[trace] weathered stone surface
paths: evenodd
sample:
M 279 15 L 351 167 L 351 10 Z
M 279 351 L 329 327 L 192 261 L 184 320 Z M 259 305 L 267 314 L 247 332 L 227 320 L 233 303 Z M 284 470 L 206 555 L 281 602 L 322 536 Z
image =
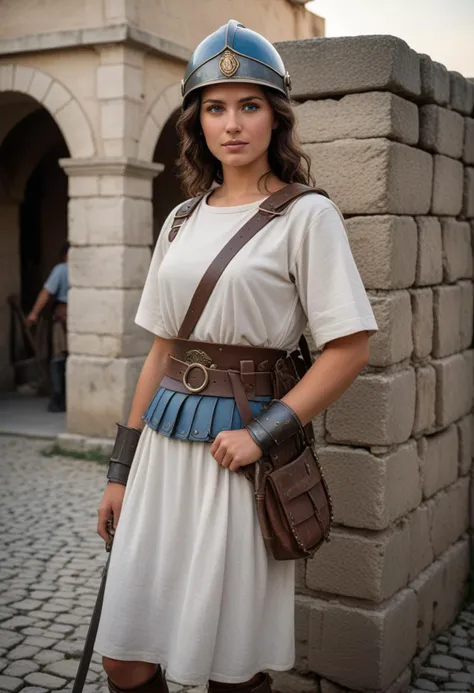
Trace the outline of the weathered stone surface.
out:
M 30 674 L 25 678 L 27 682 L 33 685 L 42 686 L 48 689 L 58 689 L 66 683 L 66 679 L 39 672 L 34 673 Z
M 471 346 L 473 335 L 473 316 L 474 312 L 473 283 L 470 281 L 460 281 L 459 286 L 461 290 L 461 349 L 463 350 Z
M 404 523 L 399 526 L 374 534 L 369 537 L 345 530 L 334 529 L 331 535 L 331 541 L 319 551 L 308 561 L 306 578 L 307 586 L 317 591 L 335 593 L 339 595 L 358 598 L 378 602 L 387 599 L 407 584 L 409 572 L 409 558 L 410 532 L 409 523 Z
M 153 238 L 152 205 L 151 200 L 137 199 L 126 197 L 99 197 L 95 198 L 71 198 L 68 206 L 69 228 L 69 240 L 74 245 L 132 245 L 151 246 Z
M 411 441 L 382 457 L 377 457 L 364 450 L 341 446 L 325 446 L 319 450 L 320 461 L 323 468 L 333 497 L 335 522 L 348 526 L 376 530 L 382 530 L 388 527 L 396 520 L 418 506 L 421 499 L 421 489 L 417 448 L 415 443 Z
M 131 398 L 143 364 L 143 358 L 117 359 L 105 359 L 73 355 L 68 358 L 67 377 L 69 384 L 68 392 L 75 391 L 75 396 L 69 398 L 67 406 L 68 430 L 72 433 L 76 432 L 93 436 L 115 436 L 115 421 L 121 421 L 127 416 L 131 402 Z M 56 622 L 62 622 L 59 617 Z M 88 377 L 84 377 L 87 371 Z
M 431 213 L 435 215 L 445 215 L 456 216 L 461 212 L 463 195 L 463 167 L 461 162 L 438 154 L 433 157 L 434 168 L 433 171 L 433 190 L 431 208 Z
M 69 301 L 68 326 L 71 331 L 80 333 L 106 335 L 120 335 L 125 332 L 132 333 L 136 332 L 138 338 L 143 330 L 136 325 L 134 319 L 142 291 L 135 289 L 97 289 L 85 288 L 72 288 L 69 293 Z M 94 310 L 84 310 L 86 306 L 95 306 Z
M 436 371 L 437 384 L 436 391 L 436 425 L 443 427 L 467 414 L 472 408 L 473 373 L 472 352 L 468 351 L 441 359 L 432 361 Z
M 460 351 L 461 347 L 461 332 L 462 300 L 461 289 L 459 285 L 455 284 L 450 286 L 442 285 L 433 289 L 433 311 L 434 321 L 433 344 L 433 354 L 435 358 L 443 357 Z
M 410 295 L 407 291 L 389 292 L 384 296 L 377 295 L 369 297 L 379 330 L 371 339 L 369 364 L 375 366 L 387 366 L 401 361 L 410 357 L 413 349 L 412 332 L 412 313 Z
M 436 373 L 431 365 L 417 367 L 415 370 L 416 374 L 416 404 L 413 434 L 417 435 L 423 432 L 428 432 L 434 427 L 435 421 L 436 381 Z
M 125 289 L 142 289 L 145 281 L 151 258 L 149 249 L 145 247 L 105 246 L 91 246 L 89 247 L 74 247 L 70 249 L 68 261 L 71 285 L 75 287 Z
M 346 227 L 352 252 L 366 289 L 400 289 L 412 286 L 415 280 L 415 275 L 417 260 L 417 229 L 414 220 L 406 216 L 377 215 L 373 216 L 352 217 L 346 221 Z M 439 263 L 441 268 L 441 233 L 439 229 Z
M 359 376 L 338 401 L 328 409 L 326 417 L 326 427 L 331 440 L 346 443 L 369 445 L 386 445 L 405 442 L 410 436 L 413 426 L 415 410 L 416 388 L 414 369 L 408 368 L 402 371 L 385 375 L 375 375 L 371 374 Z M 364 407 L 359 406 L 364 401 Z M 456 411 L 460 408 L 458 403 Z
M 385 139 L 372 139 L 368 140 L 342 140 L 330 143 L 306 145 L 306 150 L 312 160 L 315 176 L 321 186 L 326 189 L 344 214 L 427 214 L 430 207 L 432 183 L 432 156 L 424 151 Z M 461 178 L 460 189 L 462 197 L 462 164 L 456 161 L 461 167 Z
M 432 496 L 439 490 L 449 485 L 455 481 L 458 475 L 458 451 L 459 445 L 457 427 L 453 424 L 441 432 L 421 439 L 418 444 L 424 499 Z
M 461 278 L 470 278 L 472 275 L 472 255 L 470 226 L 468 222 L 461 222 L 454 219 L 441 219 L 443 246 L 443 259 L 444 279 L 449 283 Z
M 413 339 L 414 355 L 418 358 L 424 358 L 432 352 L 434 323 L 433 312 L 433 292 L 431 288 L 410 290 L 412 305 L 412 318 Z
M 0 690 L 5 691 L 11 693 L 15 693 L 21 689 L 23 685 L 22 679 L 16 677 L 6 676 L 2 674 L 0 677 Z
M 464 121 L 465 125 L 464 140 L 463 157 L 463 161 L 467 164 L 474 164 L 474 118 L 465 117 Z
M 457 422 L 459 441 L 459 474 L 462 476 L 468 474 L 471 468 L 472 460 L 472 437 L 474 421 L 474 414 L 470 414 Z
M 299 100 L 336 95 L 384 90 L 410 95 L 419 95 L 421 91 L 419 60 L 418 55 L 403 41 L 392 36 L 361 36 L 351 37 L 322 39 L 313 39 L 279 42 L 275 44 L 292 78 L 292 98 Z
M 427 646 L 430 640 L 434 626 L 434 619 L 435 613 L 438 603 L 442 600 L 445 580 L 445 573 L 444 564 L 440 561 L 436 561 L 420 574 L 409 586 L 417 594 L 418 607 L 417 642 L 419 648 L 423 648 Z
M 469 219 L 474 217 L 474 167 L 465 167 L 464 172 L 463 204 L 462 212 L 465 217 Z
M 435 217 L 420 217 L 416 218 L 418 230 L 418 251 L 416 273 L 416 284 L 420 286 L 436 284 L 441 282 L 443 277 L 442 260 L 442 235 L 440 221 Z
M 450 95 L 450 78 L 449 73 L 445 66 L 437 62 L 432 61 L 430 57 L 424 54 L 420 54 L 421 90 L 423 100 L 436 103 L 442 105 L 448 104 Z
M 474 103 L 474 86 L 462 75 L 458 72 L 454 71 L 450 71 L 450 105 L 453 110 L 466 115 L 470 115 L 473 109 Z
M 439 559 L 443 563 L 445 576 L 443 599 L 439 601 L 435 614 L 435 632 L 438 633 L 451 624 L 457 614 L 462 603 L 465 598 L 465 589 L 469 571 L 469 539 L 461 539 L 448 548 Z
M 370 610 L 338 603 L 330 603 L 315 599 L 311 613 L 309 651 L 309 663 L 310 669 L 341 685 L 356 689 L 385 689 L 410 661 L 415 653 L 416 647 L 417 602 L 415 593 L 411 590 L 402 590 L 382 607 Z M 371 642 L 371 648 L 367 647 L 367 642 Z
M 428 502 L 430 513 L 431 537 L 434 555 L 439 556 L 458 540 L 462 533 L 466 530 L 469 523 L 468 515 L 469 511 L 469 477 L 462 477 L 446 489 L 438 492 L 435 497 Z
M 458 659 L 454 657 L 448 655 L 440 654 L 436 654 L 431 656 L 430 660 L 430 664 L 435 667 L 439 667 L 453 671 L 460 671 L 462 668 L 462 662 Z
M 464 120 L 462 116 L 457 113 L 433 104 L 420 107 L 420 146 L 425 149 L 432 152 L 445 155 L 456 159 L 460 159 L 463 152 L 464 140 Z
M 318 142 L 328 142 L 340 139 L 364 139 L 378 137 L 384 137 L 408 144 L 417 145 L 419 133 L 418 122 L 418 110 L 415 104 L 389 92 L 370 92 L 363 94 L 351 94 L 337 100 L 331 99 L 316 101 L 307 101 L 295 108 L 299 138 L 303 144 Z

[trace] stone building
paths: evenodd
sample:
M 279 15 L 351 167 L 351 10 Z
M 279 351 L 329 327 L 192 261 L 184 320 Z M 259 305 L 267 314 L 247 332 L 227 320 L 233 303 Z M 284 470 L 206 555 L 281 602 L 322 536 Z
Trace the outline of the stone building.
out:
M 474 84 L 390 36 L 315 40 L 320 21 L 307 16 L 301 4 L 281 0 L 243 2 L 239 19 L 275 39 L 291 74 L 300 135 L 313 161 L 318 183 L 327 189 L 346 217 L 349 238 L 381 330 L 371 342 L 370 364 L 342 398 L 316 421 L 319 452 L 334 498 L 335 524 L 332 542 L 298 568 L 297 607 L 297 669 L 303 690 L 405 691 L 412 672 L 428 655 L 432 638 L 451 622 L 466 592 L 469 561 L 470 506 L 473 384 L 473 300 L 471 235 L 474 224 Z M 157 22 L 148 2 L 84 2 L 79 17 L 58 12 L 62 30 L 46 34 L 56 2 L 50 2 L 50 18 L 34 11 L 40 4 L 27 1 L 31 37 L 14 38 L 18 3 L 3 2 L 2 32 L 9 36 L 0 41 L 0 140 L 0 247 L 2 292 L 19 291 L 18 239 L 24 214 L 33 214 L 42 243 L 67 229 L 72 244 L 68 418 L 68 436 L 110 436 L 115 421 L 123 418 L 150 339 L 132 322 L 150 255 L 150 244 L 167 210 L 180 199 L 171 169 L 176 146 L 173 129 L 179 102 L 179 82 L 189 49 L 203 34 L 228 19 L 230 0 L 185 26 L 177 21 L 185 2 L 176 0 Z M 3 354 L 3 381 L 9 380 Z

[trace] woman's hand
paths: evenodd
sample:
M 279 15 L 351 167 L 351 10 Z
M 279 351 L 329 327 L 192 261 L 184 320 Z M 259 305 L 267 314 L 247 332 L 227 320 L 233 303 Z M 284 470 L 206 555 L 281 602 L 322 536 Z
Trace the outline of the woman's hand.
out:
M 116 530 L 120 515 L 125 491 L 125 486 L 119 483 L 109 482 L 106 487 L 98 509 L 98 519 L 97 532 L 105 542 L 109 541 L 110 537 L 107 525 L 109 518 L 112 518 L 113 529 Z
M 262 451 L 252 438 L 246 429 L 238 429 L 240 430 L 223 431 L 218 434 L 211 446 L 210 453 L 221 466 L 229 469 L 230 471 L 237 472 L 240 467 L 246 466 L 255 462 L 262 456 Z

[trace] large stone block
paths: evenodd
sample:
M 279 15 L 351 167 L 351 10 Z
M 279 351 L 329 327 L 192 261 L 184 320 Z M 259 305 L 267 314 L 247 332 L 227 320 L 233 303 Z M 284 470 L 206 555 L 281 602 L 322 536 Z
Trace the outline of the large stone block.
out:
M 435 215 L 444 215 L 457 216 L 461 211 L 463 195 L 463 168 L 462 163 L 453 159 L 440 155 L 434 155 L 433 186 L 433 190 L 431 208 L 431 213 Z
M 119 335 L 132 332 L 135 326 L 137 331 L 142 329 L 135 325 L 134 320 L 141 294 L 139 289 L 105 289 L 83 288 L 71 288 L 69 295 L 69 302 L 68 325 L 71 331 L 81 333 L 94 333 L 102 335 Z
M 466 167 L 464 170 L 464 177 L 463 200 L 463 207 L 462 212 L 465 217 L 469 219 L 474 217 L 474 167 Z
M 461 222 L 454 219 L 441 219 L 443 246 L 443 258 L 444 280 L 448 282 L 453 282 L 461 278 L 468 278 L 472 277 L 472 255 L 470 226 L 468 222 Z
M 443 565 L 444 569 L 443 594 L 443 599 L 439 601 L 434 614 L 434 630 L 436 635 L 441 632 L 454 621 L 466 597 L 467 582 L 469 574 L 469 539 L 465 538 L 455 543 L 440 557 L 440 561 Z
M 307 564 L 306 582 L 308 587 L 317 591 L 358 598 L 378 602 L 389 598 L 408 583 L 410 550 L 410 525 L 406 522 L 393 528 L 366 536 L 346 530 L 334 529 L 331 534 L 331 541 L 318 552 Z
M 441 489 L 450 485 L 457 479 L 458 475 L 459 444 L 457 426 L 453 424 L 441 432 L 421 439 L 418 443 L 424 498 L 429 498 Z
M 474 418 L 474 414 L 470 414 L 457 422 L 459 445 L 459 473 L 461 477 L 469 473 L 472 465 L 472 454 L 473 450 L 472 445 L 472 438 Z
M 422 286 L 436 284 L 441 282 L 443 277 L 442 258 L 442 239 L 441 226 L 439 220 L 434 217 L 420 217 L 416 218 L 418 230 L 418 250 L 416 274 L 416 284 Z
M 134 327 L 132 334 L 104 335 L 68 332 L 68 346 L 70 354 L 114 358 L 120 358 L 138 356 L 142 356 L 148 353 L 153 343 L 153 335 L 145 330 L 139 330 Z
M 410 531 L 410 580 L 413 580 L 416 576 L 433 562 L 434 554 L 430 536 L 431 524 L 430 508 L 424 503 L 409 515 Z
M 467 80 L 463 75 L 455 71 L 450 71 L 450 104 L 452 109 L 466 115 L 471 115 L 474 105 L 474 85 Z
M 436 390 L 436 424 L 440 427 L 445 427 L 468 413 L 472 409 L 473 391 L 473 364 L 472 351 L 468 350 L 460 354 L 456 354 L 433 362 L 436 372 L 437 385 Z
M 463 161 L 467 164 L 474 164 L 474 118 L 467 117 L 464 119 L 465 125 L 464 143 L 463 154 Z
M 465 532 L 469 525 L 469 477 L 462 477 L 446 489 L 439 491 L 433 499 L 429 501 L 428 505 L 430 513 L 431 540 L 435 556 L 439 556 L 458 540 L 461 535 Z
M 359 376 L 339 399 L 327 410 L 326 425 L 330 442 L 334 441 L 342 443 L 369 445 L 388 445 L 405 442 L 410 436 L 413 427 L 416 395 L 415 373 L 411 367 L 397 372 L 381 375 L 369 374 Z
M 401 361 L 410 357 L 413 349 L 412 332 L 412 313 L 410 295 L 408 291 L 389 292 L 384 296 L 377 295 L 369 297 L 379 330 L 371 339 L 370 358 L 369 365 L 378 366 L 387 366 Z
M 153 238 L 152 205 L 150 200 L 111 196 L 111 197 L 74 198 L 69 201 L 68 213 L 69 223 L 69 239 L 73 245 L 140 245 L 151 246 Z
M 79 433 L 92 436 L 114 437 L 116 429 L 115 421 L 126 421 L 137 381 L 145 358 L 134 358 L 110 359 L 71 355 L 68 359 L 67 366 L 68 397 L 67 408 L 67 428 L 70 433 Z
M 427 432 L 433 429 L 435 421 L 436 383 L 436 375 L 435 371 L 431 365 L 416 367 L 416 402 L 415 417 L 413 429 L 413 435 L 418 435 L 423 432 Z
M 319 452 L 320 461 L 325 473 L 333 500 L 335 522 L 350 527 L 378 530 L 386 529 L 395 521 L 418 506 L 421 499 L 421 488 L 417 447 L 413 440 L 379 458 L 364 450 L 341 446 L 324 446 Z
M 433 308 L 434 322 L 433 345 L 433 354 L 435 358 L 439 358 L 453 354 L 461 350 L 461 317 L 462 297 L 461 286 L 457 285 L 445 285 L 433 288 Z
M 378 137 L 383 137 L 414 145 L 418 144 L 418 110 L 415 104 L 389 92 L 371 92 L 371 93 L 347 95 L 338 100 L 328 99 L 317 101 L 308 101 L 296 107 L 295 111 L 299 136 L 303 144 L 318 142 L 328 142 L 341 139 L 364 139 Z
M 128 64 L 119 64 L 115 65 L 103 65 L 97 68 L 97 98 L 101 100 L 129 98 L 139 102 L 142 100 L 142 88 L 143 74 L 141 69 Z
M 360 36 L 337 38 L 313 39 L 279 42 L 275 44 L 292 78 L 292 98 L 298 100 L 371 91 L 388 91 L 410 95 L 419 95 L 421 90 L 419 59 L 417 54 L 403 41 L 392 36 Z
M 366 289 L 400 289 L 409 287 L 414 283 L 417 258 L 417 230 L 415 222 L 411 217 L 384 215 L 353 217 L 345 221 L 351 249 Z M 440 249 L 440 266 L 441 264 L 441 247 Z
M 344 140 L 328 143 L 307 145 L 306 150 L 312 160 L 315 176 L 319 184 L 326 189 L 344 214 L 427 214 L 430 207 L 432 183 L 432 158 L 430 154 L 419 149 L 385 139 L 371 139 L 369 140 Z M 456 161 L 461 167 L 461 179 L 460 188 L 462 197 L 462 164 Z
M 425 288 L 410 291 L 412 303 L 412 313 L 413 317 L 412 321 L 413 335 L 414 355 L 418 358 L 424 358 L 430 354 L 432 350 L 433 340 L 433 289 Z
M 122 289 L 135 288 L 142 289 L 145 281 L 150 262 L 151 256 L 149 248 L 141 246 L 137 247 L 129 247 L 123 246 L 108 246 L 72 247 L 69 254 L 69 275 L 71 286 L 78 287 L 117 288 Z
M 421 89 L 422 99 L 428 102 L 433 102 L 442 105 L 448 104 L 450 95 L 450 78 L 449 73 L 445 66 L 437 62 L 431 60 L 429 56 L 424 54 L 420 54 Z
M 434 624 L 435 614 L 439 605 L 445 598 L 444 590 L 445 574 L 445 565 L 440 561 L 436 561 L 420 574 L 409 586 L 415 593 L 417 597 L 418 605 L 417 642 L 419 649 L 422 649 L 428 645 L 434 629 Z
M 471 280 L 458 282 L 461 290 L 461 318 L 460 322 L 461 326 L 461 349 L 464 350 L 468 348 L 472 345 L 473 329 L 474 303 L 473 288 L 473 284 Z
M 428 104 L 420 108 L 420 146 L 430 151 L 457 159 L 461 158 L 463 152 L 464 138 L 464 119 L 460 114 L 433 104 Z
M 310 669 L 327 678 L 352 690 L 385 690 L 411 660 L 416 650 L 416 634 L 418 609 L 416 596 L 413 590 L 404 589 L 378 609 L 364 609 L 359 606 L 314 600 L 310 618 L 309 663 Z

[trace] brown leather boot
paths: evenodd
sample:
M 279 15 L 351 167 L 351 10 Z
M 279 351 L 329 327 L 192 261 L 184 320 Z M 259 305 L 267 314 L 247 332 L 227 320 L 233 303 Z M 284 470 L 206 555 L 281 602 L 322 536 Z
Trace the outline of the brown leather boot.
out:
M 241 684 L 222 684 L 218 682 L 210 681 L 208 683 L 208 693 L 232 693 L 232 691 L 240 693 L 272 693 L 271 684 L 272 679 L 268 673 L 261 673 L 262 680 L 251 685 Z
M 107 680 L 110 693 L 169 693 L 167 683 L 164 675 L 160 666 L 159 665 L 152 679 L 134 688 L 122 689 L 117 686 L 108 678 Z

